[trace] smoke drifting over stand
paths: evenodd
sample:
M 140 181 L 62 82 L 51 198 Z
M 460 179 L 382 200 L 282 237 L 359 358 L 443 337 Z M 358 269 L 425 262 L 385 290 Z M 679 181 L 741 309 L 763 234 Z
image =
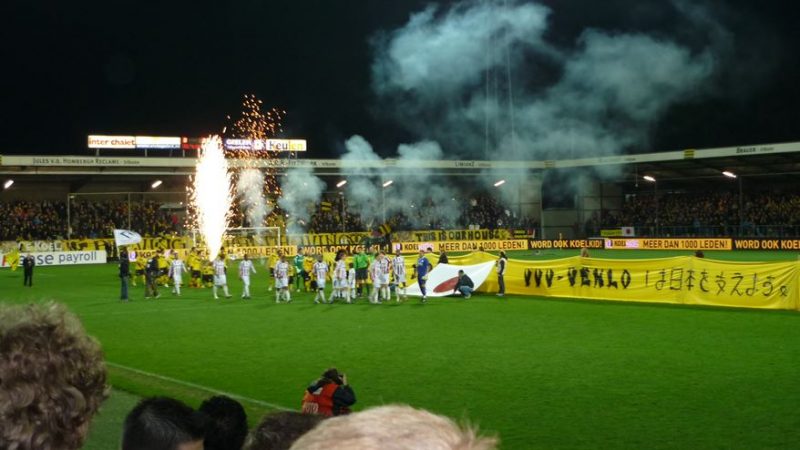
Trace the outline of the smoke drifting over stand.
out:
M 684 28 L 705 36 L 705 42 L 690 46 L 669 35 L 585 29 L 568 48 L 547 43 L 548 19 L 559 12 L 535 3 L 483 1 L 464 1 L 446 10 L 432 6 L 411 16 L 407 25 L 374 38 L 373 89 L 384 104 L 391 104 L 392 118 L 423 139 L 437 140 L 449 157 L 540 160 L 617 154 L 646 148 L 651 128 L 670 106 L 710 91 L 727 48 L 728 33 L 699 8 L 680 4 L 671 7 Z M 555 73 L 551 80 L 543 81 L 542 72 Z M 700 27 L 715 32 L 699 33 Z
M 293 168 L 288 170 L 281 182 L 281 188 L 282 194 L 278 201 L 279 206 L 289 215 L 286 227 L 289 234 L 297 234 L 304 233 L 307 228 L 311 212 L 320 199 L 325 187 L 325 183 L 313 174 L 313 170 L 306 168 Z
M 352 212 L 356 212 L 367 227 L 375 227 L 383 223 L 384 218 L 400 214 L 412 225 L 422 228 L 429 228 L 434 224 L 445 226 L 452 226 L 461 213 L 462 203 L 456 201 L 460 196 L 454 188 L 444 184 L 442 179 L 429 170 L 423 169 L 392 171 L 364 168 L 356 170 L 346 186 L 346 198 Z M 397 150 L 397 158 L 400 163 L 444 159 L 444 154 L 438 143 L 430 141 L 424 141 L 413 144 L 401 144 Z M 347 140 L 345 144 L 347 151 L 342 157 L 342 161 L 381 161 L 381 157 L 377 155 L 373 148 L 363 137 L 356 135 Z M 391 184 L 384 186 L 390 180 Z

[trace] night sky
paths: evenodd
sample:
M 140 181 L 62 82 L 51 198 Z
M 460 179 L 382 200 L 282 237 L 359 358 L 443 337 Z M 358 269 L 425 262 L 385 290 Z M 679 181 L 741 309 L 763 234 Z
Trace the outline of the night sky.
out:
M 308 157 L 334 157 L 342 153 L 342 142 L 355 133 L 365 135 L 382 155 L 391 153 L 398 143 L 424 138 L 388 118 L 381 110 L 392 107 L 377 98 L 370 87 L 373 52 L 370 42 L 377 32 L 403 27 L 410 15 L 432 2 L 415 0 L 171 1 L 68 1 L 12 0 L 4 5 L 2 125 L 0 154 L 87 154 L 86 135 L 91 133 L 198 136 L 222 130 L 226 115 L 238 112 L 243 94 L 254 93 L 268 105 L 286 109 L 285 136 L 309 139 Z M 737 64 L 713 94 L 675 105 L 651 127 L 651 151 L 800 140 L 800 23 L 796 2 L 770 0 L 710 2 L 726 12 L 721 20 L 736 38 Z M 606 30 L 668 32 L 670 15 L 664 13 L 661 1 L 550 1 L 541 2 L 553 9 L 547 40 L 568 46 L 585 27 L 597 27 Z M 524 89 L 536 89 L 534 80 Z

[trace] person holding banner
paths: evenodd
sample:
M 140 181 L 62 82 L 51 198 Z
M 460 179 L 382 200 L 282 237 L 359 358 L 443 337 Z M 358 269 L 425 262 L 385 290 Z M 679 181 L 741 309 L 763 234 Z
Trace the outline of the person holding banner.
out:
M 454 288 L 453 294 L 460 292 L 464 299 L 469 299 L 474 291 L 474 284 L 470 277 L 462 270 L 458 270 L 458 279 Z
M 432 265 L 426 256 L 424 251 L 421 248 L 419 252 L 419 257 L 414 267 L 414 271 L 412 275 L 412 279 L 416 277 L 422 294 L 422 302 L 426 304 L 427 300 L 426 282 L 428 274 L 432 269 Z
M 501 251 L 499 255 L 499 258 L 496 264 L 497 265 L 496 269 L 498 277 L 499 292 L 496 296 L 503 297 L 505 293 L 505 289 L 504 276 L 506 271 L 507 263 L 507 258 L 505 252 Z

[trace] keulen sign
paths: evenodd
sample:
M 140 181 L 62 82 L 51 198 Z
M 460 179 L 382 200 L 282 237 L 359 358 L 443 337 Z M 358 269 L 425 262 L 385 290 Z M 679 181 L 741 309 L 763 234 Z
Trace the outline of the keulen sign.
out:
M 96 135 L 88 135 L 88 147 L 94 149 L 180 149 L 181 145 L 181 141 L 180 137 L 137 136 L 118 136 Z

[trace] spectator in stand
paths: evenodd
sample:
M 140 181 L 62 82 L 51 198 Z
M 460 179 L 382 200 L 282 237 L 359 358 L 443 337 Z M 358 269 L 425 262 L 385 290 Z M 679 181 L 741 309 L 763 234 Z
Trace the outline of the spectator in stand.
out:
M 424 449 L 449 450 L 492 450 L 497 448 L 497 439 L 478 436 L 476 432 L 469 428 L 461 428 L 448 418 L 408 406 L 390 405 L 370 409 L 352 415 L 325 420 L 295 442 L 291 450 L 371 450 L 375 449 L 388 450 Z
M 302 401 L 302 412 L 308 414 L 317 414 L 328 417 L 346 414 L 350 413 L 350 407 L 357 401 L 353 389 L 348 385 L 346 375 L 340 372 L 335 368 L 330 368 L 323 373 L 321 378 L 314 382 L 307 388 Z
M 106 370 L 100 345 L 87 335 L 78 319 L 62 305 L 51 303 L 25 305 L 0 305 L 0 448 L 25 450 L 44 449 L 78 449 L 82 447 L 92 418 L 108 395 L 106 380 Z
M 164 397 L 155 397 L 141 400 L 128 415 L 124 422 L 123 428 L 121 450 L 204 450 L 204 435 L 207 424 L 204 416 L 178 400 Z
M 311 430 L 324 420 L 324 416 L 286 411 L 267 415 L 261 421 L 250 433 L 244 450 L 288 450 L 297 439 Z
M 206 418 L 208 422 L 206 427 L 204 443 L 204 450 L 241 450 L 248 432 L 246 412 L 240 403 L 226 396 L 214 396 L 204 401 L 198 409 Z

